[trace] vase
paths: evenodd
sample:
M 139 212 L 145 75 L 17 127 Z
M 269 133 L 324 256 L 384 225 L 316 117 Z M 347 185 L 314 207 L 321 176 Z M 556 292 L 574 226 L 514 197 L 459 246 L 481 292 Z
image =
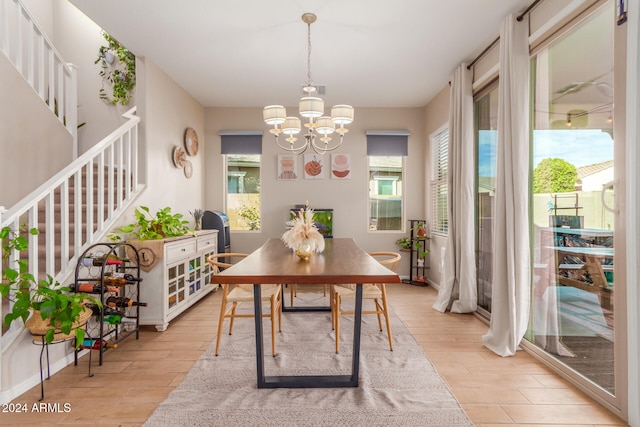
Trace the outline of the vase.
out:
M 201 230 L 201 219 L 196 219 L 195 221 L 195 225 L 194 230 L 197 231 Z
M 296 254 L 301 260 L 308 261 L 312 253 L 312 247 L 309 241 L 305 239 L 298 246 L 295 252 Z

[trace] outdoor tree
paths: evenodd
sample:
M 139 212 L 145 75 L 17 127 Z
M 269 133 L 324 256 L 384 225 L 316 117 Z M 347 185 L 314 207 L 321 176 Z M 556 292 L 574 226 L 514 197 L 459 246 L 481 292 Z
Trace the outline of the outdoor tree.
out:
M 575 186 L 577 179 L 577 170 L 575 166 L 560 158 L 546 158 L 540 162 L 533 172 L 533 190 L 534 194 L 541 193 L 547 193 L 570 192 L 575 191 Z

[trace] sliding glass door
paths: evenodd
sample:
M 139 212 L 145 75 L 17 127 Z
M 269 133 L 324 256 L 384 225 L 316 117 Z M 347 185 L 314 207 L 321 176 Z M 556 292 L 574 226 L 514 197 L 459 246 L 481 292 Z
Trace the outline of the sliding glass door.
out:
M 545 352 L 609 393 L 615 396 L 614 329 L 614 294 L 621 283 L 616 283 L 616 262 L 614 242 L 615 216 L 613 210 L 614 186 L 613 84 L 614 55 L 613 38 L 613 5 L 601 9 L 532 56 L 533 106 L 532 161 L 532 193 L 531 197 L 533 232 L 532 320 L 527 338 Z
M 477 157 L 476 184 L 476 257 L 477 267 L 478 307 L 486 312 L 487 316 L 491 311 L 493 276 L 493 241 L 496 169 L 497 165 L 496 152 L 498 139 L 497 130 L 498 92 L 497 82 L 486 90 L 478 94 L 474 103 L 474 110 L 476 130 Z

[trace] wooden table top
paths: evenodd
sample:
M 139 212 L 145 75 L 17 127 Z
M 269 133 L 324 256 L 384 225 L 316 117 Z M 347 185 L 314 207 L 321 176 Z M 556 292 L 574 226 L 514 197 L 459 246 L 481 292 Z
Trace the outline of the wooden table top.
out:
M 325 251 L 320 254 L 313 254 L 308 261 L 301 260 L 279 239 L 270 239 L 257 250 L 231 267 L 211 277 L 212 283 L 223 284 L 315 284 L 388 283 L 401 283 L 400 277 L 382 265 L 358 246 L 352 238 L 332 238 L 325 240 Z

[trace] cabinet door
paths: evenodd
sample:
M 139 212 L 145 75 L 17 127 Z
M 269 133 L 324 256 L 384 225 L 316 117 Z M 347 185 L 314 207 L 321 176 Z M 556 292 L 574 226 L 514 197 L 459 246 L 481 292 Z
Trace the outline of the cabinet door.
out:
M 188 277 L 188 262 L 182 261 L 167 266 L 167 307 L 169 311 L 175 310 L 186 298 L 186 285 Z
M 208 258 L 212 255 L 215 255 L 217 252 L 217 246 L 212 246 L 204 251 L 203 255 L 203 264 L 202 273 L 203 283 L 203 287 L 212 286 L 210 283 L 213 274 L 213 270 L 211 266 L 208 262 Z
M 188 264 L 189 272 L 188 295 L 190 296 L 195 294 L 199 292 L 202 288 L 202 255 L 195 255 L 189 259 Z

